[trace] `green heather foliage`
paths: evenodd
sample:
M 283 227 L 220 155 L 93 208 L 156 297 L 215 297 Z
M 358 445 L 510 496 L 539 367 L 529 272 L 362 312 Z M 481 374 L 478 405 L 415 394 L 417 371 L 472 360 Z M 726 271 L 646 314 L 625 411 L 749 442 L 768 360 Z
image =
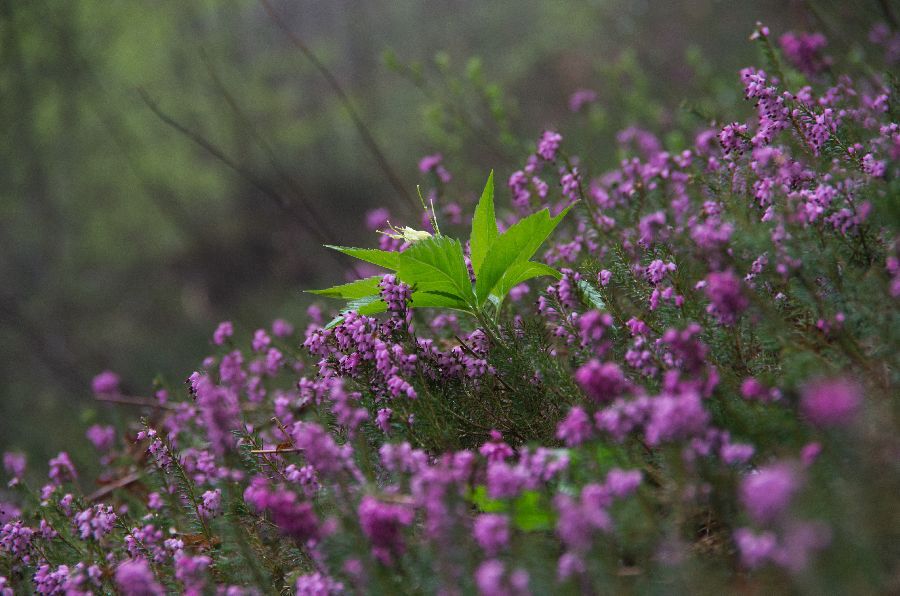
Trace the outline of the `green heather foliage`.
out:
M 331 322 L 315 304 L 302 322 L 277 319 L 265 328 L 243 329 L 226 320 L 212 334 L 213 350 L 182 383 L 156 382 L 150 396 L 131 395 L 114 372 L 99 373 L 91 388 L 98 399 L 142 414 L 86 430 L 102 469 L 95 486 L 63 451 L 44 468 L 11 451 L 2 457 L 7 490 L 0 505 L 0 596 L 34 593 L 206 594 L 469 594 L 896 593 L 900 587 L 900 394 L 898 390 L 900 270 L 900 130 L 896 82 L 891 73 L 900 34 L 885 24 L 873 30 L 868 63 L 829 56 L 824 35 L 789 32 L 776 39 L 760 24 L 753 34 L 765 64 L 739 72 L 749 112 L 677 125 L 664 139 L 637 125 L 593 141 L 616 145 L 623 159 L 611 170 L 569 141 L 568 129 L 544 130 L 505 176 L 508 192 L 496 192 L 492 173 L 478 199 L 448 171 L 453 157 L 427 156 L 418 164 L 425 179 L 432 231 L 393 227 L 384 208 L 366 216 L 376 248 L 330 247 L 356 260 L 350 282 L 312 293 L 347 302 Z M 598 94 L 582 89 L 569 106 L 586 118 Z M 508 149 L 520 146 L 499 117 L 497 143 Z M 491 89 L 474 63 L 471 76 L 486 93 Z

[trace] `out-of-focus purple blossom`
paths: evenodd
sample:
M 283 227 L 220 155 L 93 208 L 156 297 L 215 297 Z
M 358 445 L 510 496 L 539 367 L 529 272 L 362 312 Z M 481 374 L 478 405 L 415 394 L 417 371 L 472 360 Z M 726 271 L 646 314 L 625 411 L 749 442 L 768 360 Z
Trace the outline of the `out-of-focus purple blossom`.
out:
M 251 345 L 254 352 L 264 352 L 271 344 L 271 339 L 265 329 L 257 329 L 254 333 Z
M 490 462 L 503 461 L 512 456 L 514 452 L 512 448 L 503 440 L 503 434 L 493 429 L 490 433 L 490 440 L 481 445 L 479 452 Z
M 3 457 L 3 463 L 5 472 L 10 478 L 8 485 L 11 487 L 17 484 L 21 481 L 26 469 L 26 457 L 24 453 L 16 452 L 4 452 Z
M 481 596 L 523 596 L 530 595 L 529 586 L 530 578 L 528 572 L 523 569 L 516 569 L 507 575 L 505 565 L 498 559 L 489 559 L 481 564 L 475 572 L 476 585 Z
M 575 380 L 590 398 L 597 403 L 607 403 L 629 390 L 630 385 L 619 366 L 613 362 L 602 363 L 596 359 L 592 359 L 578 369 L 575 374 Z
M 604 485 L 612 497 L 617 498 L 622 498 L 628 496 L 633 493 L 642 482 L 643 475 L 640 470 L 624 470 L 617 468 L 613 468 L 608 473 Z
M 207 376 L 203 376 L 198 382 L 196 387 L 197 403 L 212 450 L 220 455 L 233 448 L 235 444 L 235 439 L 231 431 L 238 429 L 240 424 L 240 409 L 237 395 L 230 387 L 218 386 Z
M 805 385 L 801 391 L 801 410 L 804 416 L 813 424 L 820 427 L 839 426 L 847 425 L 854 419 L 862 404 L 862 390 L 856 382 L 845 378 L 815 380 Z
M 556 526 L 556 533 L 568 549 L 578 552 L 585 552 L 590 548 L 594 532 L 598 531 L 606 533 L 612 530 L 612 520 L 606 509 L 612 501 L 607 489 L 601 485 L 591 484 L 584 487 L 579 498 L 575 498 L 559 492 L 554 498 L 554 506 L 558 514 Z
M 575 406 L 570 409 L 565 419 L 560 422 L 557 427 L 556 436 L 561 440 L 569 447 L 575 447 L 590 439 L 593 435 L 593 426 L 590 418 L 582 408 Z
M 274 320 L 272 323 L 272 333 L 277 337 L 284 338 L 290 337 L 294 332 L 294 327 L 291 323 L 284 319 L 279 318 Z
M 295 596 L 335 596 L 345 593 L 344 584 L 330 577 L 319 572 L 302 575 L 297 578 L 295 586 Z
M 403 527 L 411 525 L 414 518 L 414 512 L 410 507 L 399 503 L 385 503 L 371 496 L 365 496 L 360 503 L 358 510 L 360 524 L 364 533 L 371 542 L 373 555 L 385 565 L 391 565 L 395 556 L 404 553 L 405 545 L 402 532 Z
M 116 568 L 115 575 L 116 584 L 123 596 L 163 596 L 166 592 L 157 581 L 147 561 L 142 558 L 135 558 L 124 561 Z
M 120 392 L 120 376 L 113 372 L 108 370 L 100 373 L 93 378 L 92 383 L 92 390 L 95 394 L 102 395 L 116 394 Z
M 385 208 L 377 208 L 366 213 L 365 218 L 366 228 L 372 231 L 378 231 L 386 228 L 390 219 L 390 212 Z
M 218 346 L 225 344 L 227 340 L 233 336 L 234 332 L 232 321 L 222 321 L 213 333 L 213 343 Z
M 557 153 L 563 138 L 560 134 L 554 131 L 545 131 L 538 143 L 537 154 L 546 161 L 555 161 Z
M 706 310 L 723 325 L 732 325 L 736 322 L 738 317 L 749 305 L 749 301 L 743 292 L 740 279 L 731 271 L 714 272 L 707 275 L 703 289 L 706 297 L 711 301 Z
M 568 101 L 568 107 L 571 112 L 579 112 L 586 106 L 597 101 L 598 97 L 597 93 L 595 91 L 588 89 L 578 89 L 571 94 Z
M 822 445 L 818 442 L 812 442 L 807 444 L 802 448 L 800 456 L 801 463 L 806 467 L 811 466 L 818 458 L 822 451 Z
M 206 583 L 206 579 L 207 571 L 212 562 L 211 558 L 204 555 L 192 556 L 182 553 L 174 557 L 175 569 L 175 577 L 182 585 L 185 594 L 189 596 L 199 596 L 203 594 Z
M 741 499 L 750 517 L 759 523 L 769 523 L 786 511 L 793 497 L 800 488 L 800 480 L 797 472 L 791 465 L 784 463 L 776 463 L 760 469 L 754 473 L 749 474 L 742 480 L 740 490 Z
M 779 44 L 787 60 L 796 68 L 807 76 L 815 76 L 829 67 L 832 61 L 830 57 L 821 55 L 827 44 L 827 39 L 820 33 L 786 32 L 779 39 Z
M 116 436 L 116 432 L 114 427 L 108 425 L 107 426 L 96 424 L 88 428 L 86 432 L 86 436 L 96 449 L 101 452 L 106 452 L 113 446 Z
M 495 556 L 508 545 L 510 537 L 509 520 L 507 515 L 487 513 L 476 516 L 473 526 L 473 535 L 476 541 L 485 552 L 487 556 Z
M 312 540 L 318 540 L 321 534 L 319 521 L 310 503 L 300 501 L 296 493 L 286 489 L 277 489 L 267 494 L 264 501 L 273 522 L 281 533 L 302 543 Z
M 447 184 L 453 179 L 450 173 L 443 164 L 443 157 L 440 153 L 423 157 L 419 162 L 419 170 L 423 173 L 434 172 L 434 173 L 442 183 Z
M 832 533 L 828 526 L 820 522 L 798 521 L 791 521 L 785 527 L 780 546 L 772 557 L 777 564 L 794 573 L 800 573 L 806 570 L 814 553 L 827 547 L 831 543 Z
M 751 445 L 747 444 L 728 443 L 722 446 L 720 450 L 720 455 L 723 461 L 730 465 L 749 462 L 755 452 L 755 448 Z
M 67 452 L 60 452 L 57 456 L 49 460 L 49 477 L 53 484 L 58 486 L 65 482 L 73 480 L 77 478 L 77 473 L 71 460 Z
M 734 539 L 741 557 L 742 564 L 751 569 L 755 569 L 770 560 L 776 551 L 777 545 L 777 539 L 774 533 L 767 531 L 758 534 L 747 528 L 740 528 L 734 531 Z
M 392 408 L 381 408 L 377 411 L 376 420 L 376 424 L 384 433 L 389 434 L 391 429 L 390 423 L 393 412 Z
M 661 395 L 651 400 L 651 410 L 650 417 L 645 430 L 645 438 L 649 445 L 654 446 L 669 441 L 683 438 L 698 434 L 705 428 L 709 420 L 709 413 L 704 409 L 700 395 L 695 392 L 687 392 L 682 394 L 670 395 Z

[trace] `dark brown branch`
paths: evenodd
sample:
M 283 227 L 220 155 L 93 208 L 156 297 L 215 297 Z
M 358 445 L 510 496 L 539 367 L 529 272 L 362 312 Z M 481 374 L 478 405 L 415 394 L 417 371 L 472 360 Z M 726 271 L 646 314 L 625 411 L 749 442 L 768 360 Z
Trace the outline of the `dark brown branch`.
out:
M 330 71 L 298 36 L 292 32 L 285 22 L 267 0 L 259 0 L 266 11 L 277 25 L 286 35 L 293 45 L 299 49 L 306 59 L 310 61 L 327 82 L 334 92 L 352 121 L 364 144 L 371 153 L 395 190 L 402 195 L 414 210 L 420 209 L 418 201 L 409 193 L 398 176 L 394 171 L 374 137 L 358 113 L 349 97 L 335 77 Z

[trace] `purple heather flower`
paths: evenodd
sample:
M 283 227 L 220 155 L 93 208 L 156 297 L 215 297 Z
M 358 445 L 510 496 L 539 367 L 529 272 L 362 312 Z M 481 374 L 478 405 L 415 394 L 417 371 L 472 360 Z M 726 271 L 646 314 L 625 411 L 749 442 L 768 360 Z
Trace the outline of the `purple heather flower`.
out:
M 590 418 L 582 408 L 575 406 L 570 409 L 565 419 L 560 422 L 557 427 L 556 437 L 564 441 L 567 447 L 575 447 L 591 439 L 593 432 L 593 426 Z
M 568 103 L 569 110 L 572 112 L 580 112 L 584 106 L 596 102 L 599 97 L 595 91 L 587 89 L 579 89 L 572 93 L 569 98 Z
M 213 490 L 208 490 L 203 493 L 201 497 L 200 510 L 205 516 L 210 517 L 217 515 L 221 509 L 221 502 L 222 496 L 220 488 Z
M 108 425 L 105 426 L 96 424 L 88 428 L 86 432 L 86 436 L 96 449 L 101 452 L 106 452 L 113 446 L 116 436 L 115 428 Z
M 509 542 L 510 537 L 509 520 L 507 516 L 500 514 L 494 514 L 488 513 L 477 516 L 473 525 L 473 535 L 475 539 L 488 556 L 496 556 L 500 551 L 506 547 Z
M 329 596 L 343 594 L 345 593 L 344 585 L 330 577 L 319 572 L 299 576 L 296 581 L 295 592 L 295 596 Z
M 543 159 L 547 161 L 554 161 L 558 150 L 562 140 L 562 136 L 560 134 L 553 131 L 545 131 L 538 143 L 537 154 Z
M 643 473 L 639 470 L 622 470 L 618 468 L 612 468 L 607 475 L 604 486 L 612 497 L 618 498 L 622 498 L 631 494 L 635 491 L 642 481 Z
M 788 507 L 794 495 L 800 488 L 800 480 L 796 471 L 787 463 L 778 463 L 760 469 L 756 472 L 748 475 L 741 482 L 740 493 L 741 499 L 749 515 L 759 523 L 768 523 L 781 515 Z
M 676 395 L 661 395 L 650 400 L 650 418 L 645 429 L 645 438 L 649 445 L 654 446 L 667 441 L 676 440 L 699 434 L 705 428 L 709 420 L 709 414 L 704 408 L 700 396 L 694 391 Z
M 228 321 L 225 321 L 220 323 L 214 332 L 213 337 L 213 343 L 219 346 L 223 345 L 229 338 L 233 336 L 234 330 L 232 322 Z
M 581 338 L 582 345 L 587 346 L 594 344 L 603 338 L 605 331 L 613 325 L 613 317 L 608 313 L 602 313 L 596 310 L 591 310 L 578 317 L 578 327 Z
M 826 69 L 831 63 L 830 57 L 823 57 L 821 53 L 827 44 L 827 39 L 820 33 L 804 33 L 786 32 L 779 39 L 779 43 L 786 59 L 795 67 L 804 74 L 808 76 L 814 76 Z
M 477 587 L 481 596 L 523 596 L 531 593 L 528 587 L 530 579 L 529 574 L 523 569 L 515 569 L 507 577 L 504 563 L 496 559 L 489 559 L 480 565 L 474 574 Z
M 22 558 L 26 556 L 30 550 L 31 546 L 31 542 L 34 531 L 20 520 L 18 521 L 5 523 L 0 529 L 0 551 L 10 554 L 18 558 Z
M 158 511 L 164 507 L 164 503 L 161 496 L 158 492 L 152 492 L 148 495 L 147 502 L 147 508 L 154 511 Z
M 235 439 L 231 432 L 240 427 L 240 410 L 237 393 L 229 387 L 218 386 L 207 376 L 202 376 L 196 384 L 196 402 L 200 412 L 200 417 L 205 427 L 207 437 L 214 452 L 221 455 L 235 446 Z
M 501 462 L 514 455 L 514 451 L 507 443 L 503 441 L 503 434 L 496 430 L 490 430 L 490 440 L 481 445 L 478 452 L 490 462 L 501 461 Z
M 776 536 L 771 532 L 764 532 L 757 534 L 747 528 L 740 528 L 734 531 L 734 539 L 740 553 L 742 563 L 748 568 L 753 569 L 758 567 L 771 559 L 775 552 L 777 547 L 777 543 Z
M 575 380 L 586 394 L 594 401 L 598 403 L 608 403 L 629 390 L 630 385 L 619 366 L 612 362 L 602 363 L 595 359 L 592 359 L 578 369 L 575 374 Z
M 755 452 L 755 448 L 752 445 L 744 444 L 729 443 L 722 446 L 720 450 L 720 456 L 725 463 L 730 465 L 740 463 L 744 463 L 748 462 Z
M 203 555 L 197 556 L 192 556 L 181 553 L 176 555 L 174 560 L 175 566 L 175 578 L 181 582 L 184 589 L 183 593 L 189 596 L 201 596 L 204 592 L 204 588 L 206 584 L 206 576 L 207 570 L 212 562 L 211 558 Z
M 554 505 L 558 515 L 556 526 L 556 532 L 566 547 L 577 552 L 586 552 L 591 546 L 594 531 L 609 532 L 612 528 L 612 520 L 605 508 L 612 502 L 606 487 L 596 484 L 589 484 L 582 489 L 581 496 L 577 499 L 563 493 L 558 493 L 554 499 Z
M 254 334 L 251 345 L 253 351 L 261 353 L 266 351 L 271 344 L 271 339 L 265 329 L 257 329 Z
M 119 375 L 111 371 L 107 370 L 100 373 L 93 378 L 92 383 L 92 391 L 96 394 L 101 395 L 114 394 L 119 393 L 120 379 Z
M 289 322 L 284 319 L 279 318 L 274 320 L 272 323 L 272 332 L 276 337 L 283 338 L 291 336 L 294 332 L 294 326 Z
M 421 173 L 434 172 L 443 183 L 446 184 L 452 180 L 452 177 L 447 169 L 443 165 L 443 155 L 439 153 L 423 157 L 419 162 L 419 169 Z
M 776 563 L 794 573 L 800 573 L 806 569 L 814 552 L 825 548 L 830 544 L 832 537 L 831 529 L 826 524 L 819 522 L 793 521 L 786 524 L 780 547 L 773 555 L 773 559 Z
M 358 508 L 359 521 L 364 533 L 369 539 L 372 545 L 372 554 L 385 565 L 392 564 L 394 554 L 402 554 L 405 548 L 402 532 L 403 527 L 412 524 L 414 517 L 414 512 L 410 507 L 399 503 L 384 503 L 373 497 L 366 495 L 362 500 Z
M 117 516 L 112 510 L 112 506 L 96 505 L 91 508 L 85 510 L 75 515 L 72 521 L 81 539 L 85 540 L 91 537 L 95 540 L 100 540 L 114 528 Z
M 24 453 L 12 452 L 4 452 L 3 457 L 3 463 L 6 474 L 10 477 L 9 486 L 12 486 L 21 481 L 26 469 L 26 457 Z
M 817 380 L 807 384 L 801 389 L 801 410 L 803 414 L 812 424 L 822 427 L 848 425 L 856 415 L 862 403 L 862 392 L 860 386 L 853 381 L 844 378 Z
M 730 271 L 710 273 L 706 278 L 703 289 L 710 302 L 706 310 L 723 325 L 732 325 L 736 322 L 738 317 L 749 306 L 749 300 L 743 295 L 740 278 Z
M 391 429 L 390 423 L 393 412 L 392 408 L 381 408 L 377 411 L 376 420 L 376 424 L 384 433 L 389 434 Z
M 64 482 L 73 480 L 77 477 L 77 473 L 73 465 L 69 456 L 66 452 L 60 452 L 57 456 L 49 461 L 49 477 L 54 485 L 59 486 Z
M 285 489 L 277 489 L 266 496 L 265 503 L 273 522 L 278 528 L 281 533 L 302 543 L 311 540 L 317 540 L 321 535 L 319 521 L 310 503 L 300 502 L 296 493 Z
M 365 216 L 366 228 L 372 231 L 383 229 L 387 226 L 390 218 L 390 212 L 385 208 L 377 208 L 367 212 Z
M 0 524 L 4 524 L 21 518 L 22 511 L 15 505 L 8 502 L 0 501 Z
M 802 448 L 800 456 L 801 462 L 805 467 L 811 466 L 819 456 L 821 454 L 822 448 L 821 443 L 816 442 L 812 442 L 807 444 Z
M 147 561 L 141 557 L 124 561 L 117 568 L 115 574 L 116 584 L 123 596 L 163 596 L 166 590 L 157 582 Z

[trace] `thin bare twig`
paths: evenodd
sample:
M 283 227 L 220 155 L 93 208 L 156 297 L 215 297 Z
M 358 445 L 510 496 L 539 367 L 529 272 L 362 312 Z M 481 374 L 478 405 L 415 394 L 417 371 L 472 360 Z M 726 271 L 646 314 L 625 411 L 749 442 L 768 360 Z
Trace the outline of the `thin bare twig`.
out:
M 301 39 L 289 28 L 283 19 L 274 9 L 268 0 L 258 0 L 279 28 L 283 31 L 294 46 L 298 48 L 307 60 L 314 66 L 327 82 L 337 96 L 367 148 L 372 154 L 379 166 L 395 190 L 404 197 L 414 210 L 418 211 L 419 205 L 417 201 L 404 186 L 398 175 L 394 171 L 374 137 L 353 105 L 349 97 L 336 78 Z
M 239 121 L 241 126 L 253 139 L 265 154 L 268 161 L 275 172 L 284 182 L 290 190 L 296 200 L 303 208 L 312 220 L 314 225 L 324 230 L 328 230 L 327 224 L 310 202 L 297 182 L 281 165 L 272 146 L 259 133 L 256 128 L 241 108 L 220 77 L 207 53 L 201 48 L 200 56 L 215 87 Z M 336 236 L 333 232 L 329 230 L 329 235 Z

